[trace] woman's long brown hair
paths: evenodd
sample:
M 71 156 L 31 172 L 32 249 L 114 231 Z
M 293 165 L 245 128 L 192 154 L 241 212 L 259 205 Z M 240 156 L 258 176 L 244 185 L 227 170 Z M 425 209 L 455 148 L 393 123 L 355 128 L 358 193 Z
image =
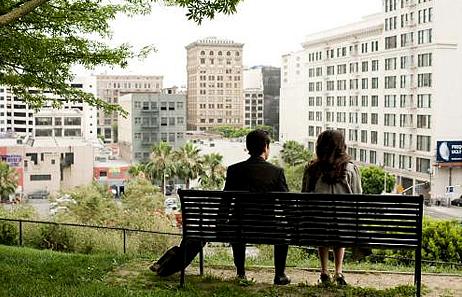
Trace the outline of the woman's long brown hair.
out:
M 317 176 L 318 177 L 322 175 L 322 180 L 329 184 L 334 184 L 340 181 L 345 177 L 346 171 L 346 167 L 351 158 L 347 153 L 345 141 L 343 134 L 337 130 L 327 130 L 319 134 L 316 145 L 316 159 L 310 162 L 308 169 L 309 177 Z

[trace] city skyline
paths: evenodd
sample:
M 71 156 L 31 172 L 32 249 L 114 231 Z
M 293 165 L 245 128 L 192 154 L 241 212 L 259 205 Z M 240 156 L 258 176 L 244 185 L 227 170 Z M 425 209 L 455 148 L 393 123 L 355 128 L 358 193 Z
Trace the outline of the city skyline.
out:
M 218 15 L 214 20 L 207 20 L 199 26 L 185 18 L 186 10 L 175 7 L 167 7 L 157 4 L 150 15 L 131 18 L 120 16 L 113 23 L 114 34 L 110 44 L 116 45 L 127 42 L 137 48 L 150 44 L 154 44 L 158 52 L 152 53 L 145 61 L 131 61 L 127 69 L 113 68 L 100 68 L 90 71 L 85 71 L 77 66 L 76 71 L 77 75 L 100 74 L 105 73 L 111 75 L 129 74 L 148 75 L 164 75 L 164 86 L 186 86 L 186 51 L 185 46 L 193 41 L 211 36 L 234 40 L 245 44 L 244 49 L 246 53 L 243 61 L 244 67 L 263 65 L 280 66 L 281 56 L 301 47 L 301 43 L 307 35 L 362 20 L 363 16 L 380 12 L 382 1 L 358 0 L 351 1 L 333 0 L 315 2 L 290 0 L 286 1 L 266 0 L 251 0 L 239 4 L 236 14 L 229 16 Z M 146 28 L 153 28 L 155 33 L 151 34 Z M 336 6 L 336 10 L 331 9 Z

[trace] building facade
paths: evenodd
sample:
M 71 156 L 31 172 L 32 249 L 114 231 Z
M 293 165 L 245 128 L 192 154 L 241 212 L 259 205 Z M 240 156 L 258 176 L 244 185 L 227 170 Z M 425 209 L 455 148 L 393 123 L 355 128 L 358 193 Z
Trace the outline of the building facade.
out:
M 245 126 L 253 128 L 257 125 L 266 125 L 272 127 L 275 137 L 278 138 L 279 134 L 279 98 L 280 100 L 281 75 L 280 68 L 269 66 L 255 66 L 244 71 L 245 115 Z M 262 94 L 263 106 L 260 106 L 259 94 Z M 254 95 L 257 95 L 257 105 L 254 104 Z
M 52 108 L 52 101 L 46 102 L 44 107 L 37 113 L 32 109 L 22 100 L 12 93 L 10 88 L 6 87 L 0 86 L 0 133 L 11 132 L 21 136 L 34 136 L 36 120 L 35 117 L 41 114 L 72 113 L 76 113 L 76 116 L 81 117 L 81 137 L 89 140 L 93 140 L 97 138 L 97 112 L 96 108 L 82 102 L 73 102 L 62 99 L 62 107 L 59 109 Z M 89 93 L 96 95 L 96 82 L 95 78 L 89 77 L 77 77 L 71 84 L 72 87 L 77 88 Z M 44 96 L 52 98 L 54 97 L 52 93 L 33 90 L 30 92 L 41 92 Z
M 119 116 L 119 138 L 120 154 L 123 159 L 129 162 L 139 162 L 148 160 L 152 151 L 152 146 L 162 141 L 170 143 L 173 147 L 177 148 L 185 143 L 186 126 L 186 96 L 183 94 L 176 94 L 172 89 L 168 89 L 161 93 L 139 93 L 127 94 L 121 97 L 119 103 L 129 114 L 126 118 Z
M 34 120 L 34 127 L 32 135 L 34 138 L 41 137 L 76 137 L 80 138 L 91 133 L 96 132 L 96 126 L 91 126 L 85 122 L 86 118 L 80 110 L 76 109 L 45 109 L 34 114 L 33 118 Z M 90 126 L 94 130 L 92 131 L 86 131 Z M 92 134 L 96 136 L 96 133 Z
M 120 96 L 127 93 L 146 92 L 158 92 L 162 91 L 163 77 L 161 76 L 123 75 L 96 75 L 97 85 L 97 96 L 109 103 L 118 104 Z M 118 141 L 117 128 L 118 113 L 108 114 L 100 111 L 98 114 L 98 135 L 103 139 L 105 143 L 115 143 Z
M 244 127 L 243 87 L 243 68 L 242 64 L 243 44 L 228 40 L 217 39 L 216 37 L 212 37 L 196 41 L 186 46 L 187 54 L 187 126 L 188 130 L 205 131 L 218 126 L 225 126 Z
M 462 2 L 447 0 L 384 0 L 382 12 L 365 18 L 360 22 L 308 36 L 301 50 L 282 57 L 282 71 L 280 137 L 281 141 L 294 140 L 302 142 L 313 150 L 317 136 L 325 129 L 337 129 L 343 132 L 347 141 L 349 154 L 359 163 L 380 165 L 397 177 L 398 185 L 405 189 L 411 187 L 410 194 L 421 184 L 430 183 L 430 187 L 423 187 L 435 197 L 443 195 L 447 186 L 462 184 L 462 163 L 443 164 L 436 161 L 436 146 L 438 141 L 456 141 L 462 139 L 462 134 L 458 128 L 462 120 L 462 86 L 459 81 L 462 76 L 462 32 L 458 29 L 462 24 Z
M 25 142 L 18 142 L 16 138 L 5 139 L 0 139 L 0 159 L 6 162 L 18 172 L 18 193 L 22 193 L 28 195 L 33 195 L 36 193 L 42 193 L 55 194 L 62 190 L 67 190 L 74 187 L 88 185 L 93 179 L 93 170 L 94 150 L 92 145 L 82 139 L 77 139 L 55 138 L 48 137 L 44 138 L 30 139 Z

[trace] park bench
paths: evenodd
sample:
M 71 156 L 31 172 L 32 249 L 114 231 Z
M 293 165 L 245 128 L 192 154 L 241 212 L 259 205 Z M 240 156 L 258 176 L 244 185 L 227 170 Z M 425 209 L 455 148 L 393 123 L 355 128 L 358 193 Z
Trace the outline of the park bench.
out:
M 195 240 L 203 242 L 220 242 L 258 244 L 285 244 L 299 246 L 333 246 L 381 249 L 410 249 L 415 251 L 415 273 L 414 277 L 417 295 L 420 296 L 421 282 L 421 256 L 422 236 L 423 196 L 381 195 L 368 195 L 350 194 L 338 195 L 307 193 L 265 193 L 182 190 L 179 193 L 183 218 L 182 223 L 184 240 Z M 200 273 L 203 274 L 203 253 L 200 252 Z M 184 286 L 185 272 L 183 268 L 180 278 L 180 284 Z

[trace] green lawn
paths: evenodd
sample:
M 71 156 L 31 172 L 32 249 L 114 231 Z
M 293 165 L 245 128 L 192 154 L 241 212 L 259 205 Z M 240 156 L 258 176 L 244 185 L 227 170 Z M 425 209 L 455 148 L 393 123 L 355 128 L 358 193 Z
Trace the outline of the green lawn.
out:
M 55 297 L 79 297 L 158 296 L 252 296 L 322 296 L 331 297 L 342 296 L 377 297 L 381 296 L 394 297 L 400 297 L 413 296 L 413 288 L 404 286 L 382 291 L 357 287 L 349 287 L 342 289 L 336 287 L 322 288 L 317 286 L 297 285 L 285 287 L 275 287 L 268 284 L 240 283 L 236 281 L 225 281 L 214 277 L 208 276 L 202 278 L 188 275 L 188 286 L 184 289 L 178 288 L 178 276 L 165 279 L 161 279 L 155 276 L 144 267 L 134 271 L 123 268 L 131 266 L 137 267 L 139 260 L 121 256 L 112 256 L 69 254 L 23 248 L 0 246 L 0 296 L 5 297 Z

